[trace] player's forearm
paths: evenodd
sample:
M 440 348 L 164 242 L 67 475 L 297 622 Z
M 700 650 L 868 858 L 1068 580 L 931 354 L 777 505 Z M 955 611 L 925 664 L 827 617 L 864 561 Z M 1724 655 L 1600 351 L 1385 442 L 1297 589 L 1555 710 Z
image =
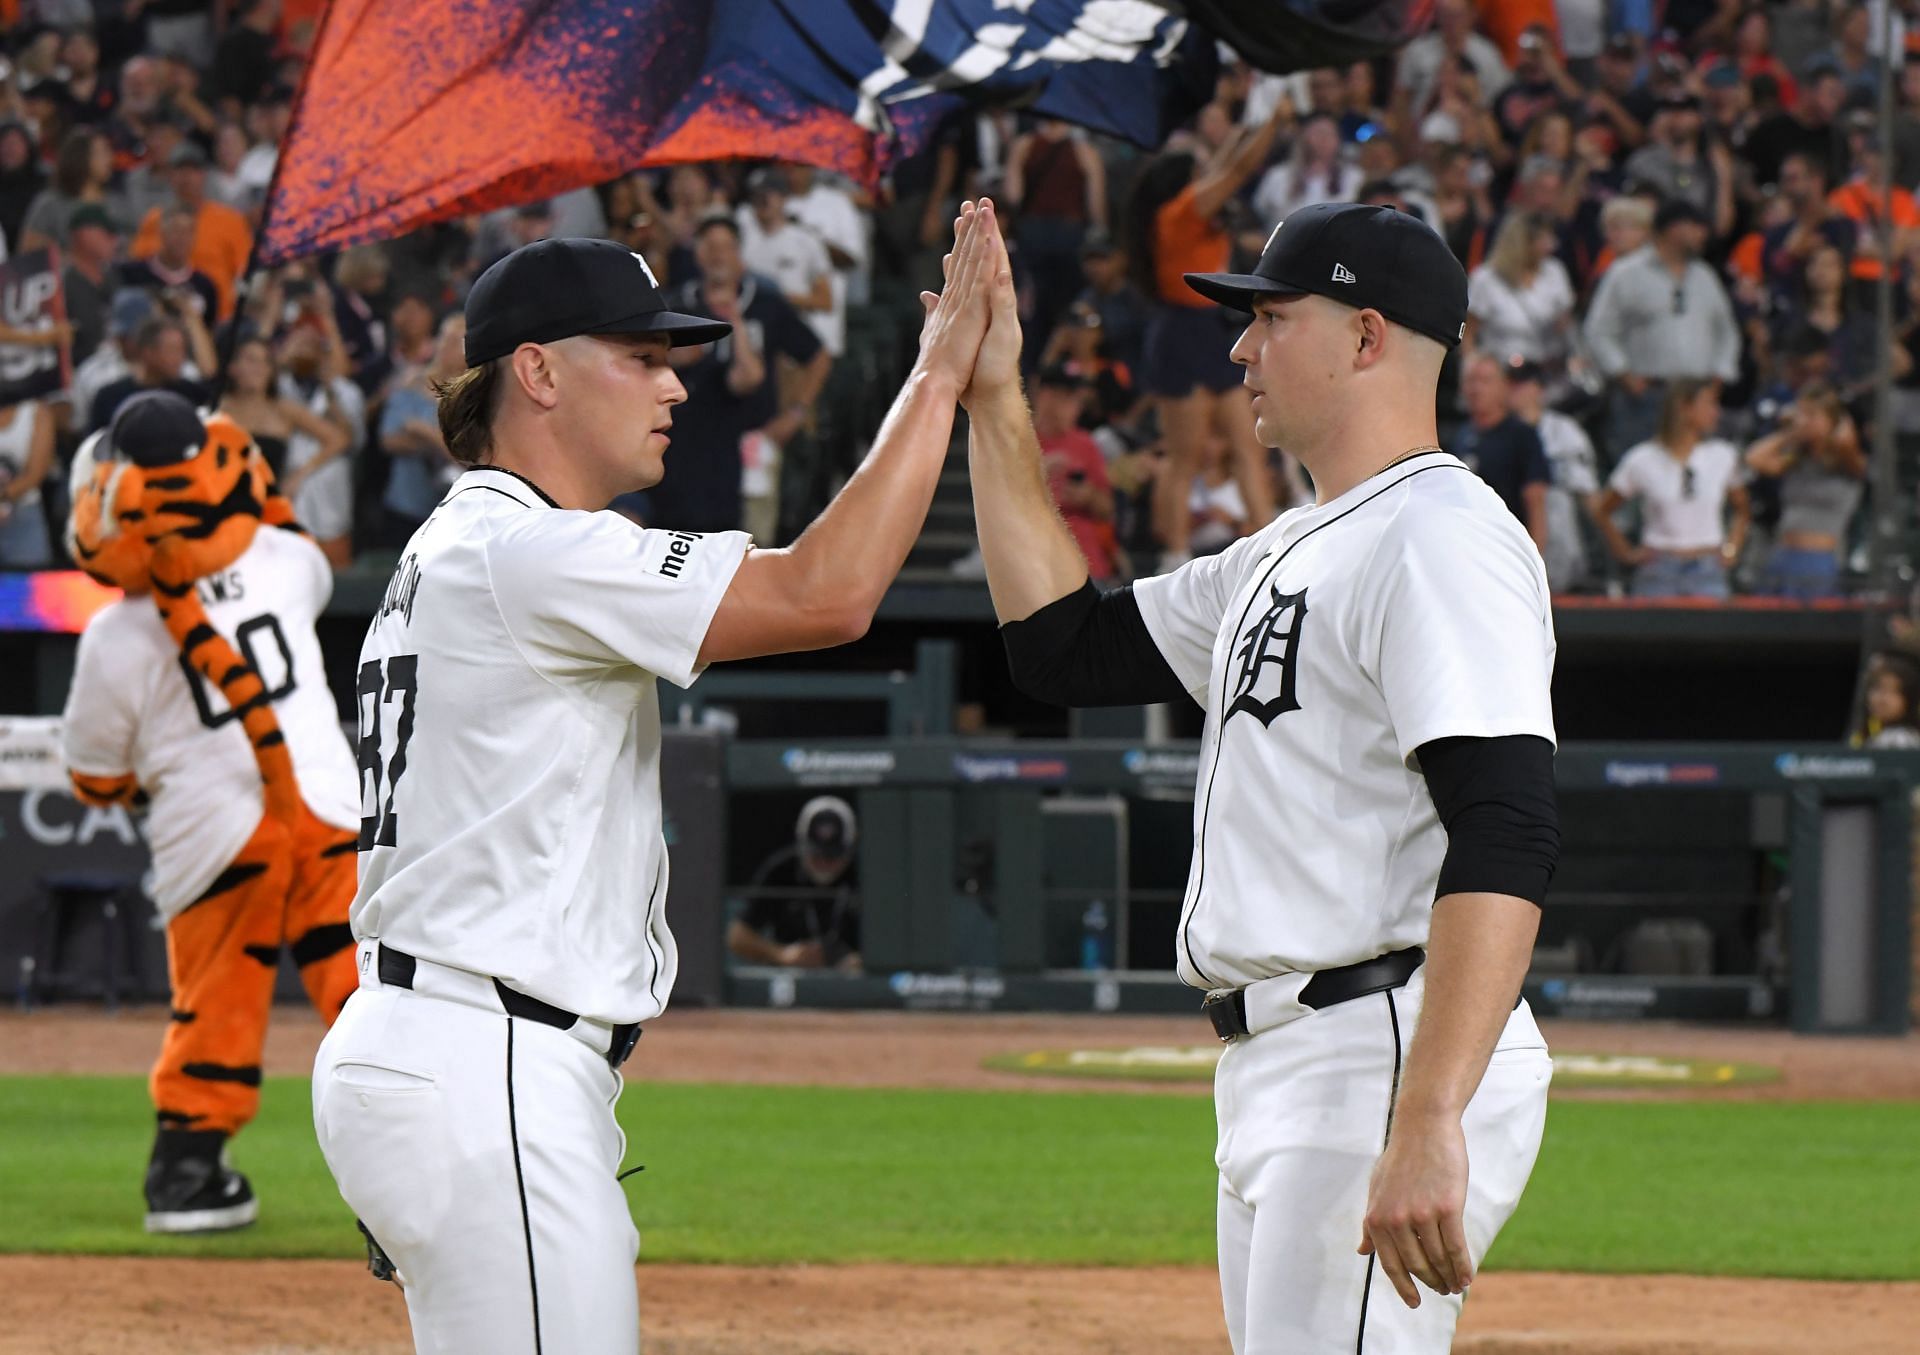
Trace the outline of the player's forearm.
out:
M 997 620 L 1001 623 L 1020 620 L 1082 586 L 1088 575 L 1087 564 L 1049 494 L 1041 466 L 1041 453 L 1024 397 L 1016 384 L 978 395 L 969 401 L 969 468 L 978 534 Z
M 735 958 L 748 963 L 768 965 L 780 964 L 780 947 L 741 921 L 736 920 L 731 923 L 727 937 L 729 949 Z
M 1455 893 L 1435 902 L 1426 964 L 1425 993 L 1416 1035 L 1408 1053 L 1394 1121 L 1447 1120 L 1457 1124 L 1480 1082 L 1499 1037 L 1514 1009 L 1530 960 L 1541 908 L 1526 899 L 1491 893 Z
M 922 368 L 908 377 L 868 455 L 844 488 L 789 550 L 807 577 L 807 592 L 813 597 L 841 599 L 870 619 L 920 533 L 950 444 L 957 394 L 950 384 Z

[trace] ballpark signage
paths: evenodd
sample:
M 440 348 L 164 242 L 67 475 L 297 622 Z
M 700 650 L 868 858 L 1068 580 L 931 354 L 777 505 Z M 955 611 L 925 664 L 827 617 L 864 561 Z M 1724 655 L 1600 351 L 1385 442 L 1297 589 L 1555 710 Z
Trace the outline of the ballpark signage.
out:
M 801 786 L 822 786 L 875 785 L 887 780 L 895 770 L 898 761 L 892 750 L 844 750 L 791 748 L 782 755 L 782 765 Z

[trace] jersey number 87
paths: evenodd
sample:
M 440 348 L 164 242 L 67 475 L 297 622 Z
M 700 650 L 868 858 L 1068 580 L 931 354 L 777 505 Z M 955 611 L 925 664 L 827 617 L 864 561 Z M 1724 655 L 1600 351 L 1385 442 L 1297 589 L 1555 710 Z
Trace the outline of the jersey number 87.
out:
M 359 669 L 357 688 L 358 739 L 357 755 L 361 781 L 363 811 L 357 849 L 364 852 L 375 846 L 396 846 L 397 826 L 393 795 L 406 768 L 407 746 L 413 732 L 417 691 L 417 656 L 411 654 L 364 662 Z M 402 698 L 390 758 L 382 758 L 382 712 L 398 698 Z M 384 806 L 382 800 L 382 779 L 385 783 Z

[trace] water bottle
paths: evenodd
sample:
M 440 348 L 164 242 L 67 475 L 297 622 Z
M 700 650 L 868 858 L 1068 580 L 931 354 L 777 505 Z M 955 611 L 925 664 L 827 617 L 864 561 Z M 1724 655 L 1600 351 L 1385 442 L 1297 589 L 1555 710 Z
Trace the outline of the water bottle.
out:
M 1109 916 L 1107 906 L 1103 900 L 1093 900 L 1082 915 L 1081 966 L 1082 970 L 1105 970 L 1112 968 L 1112 949 Z

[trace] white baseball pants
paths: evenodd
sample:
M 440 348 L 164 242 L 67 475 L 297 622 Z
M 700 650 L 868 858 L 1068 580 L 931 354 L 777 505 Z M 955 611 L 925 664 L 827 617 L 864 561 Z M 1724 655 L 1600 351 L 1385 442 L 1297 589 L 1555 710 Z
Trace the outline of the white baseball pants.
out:
M 1441 1355 L 1449 1350 L 1464 1298 L 1420 1289 L 1421 1307 L 1408 1310 L 1371 1256 L 1358 1255 L 1371 1171 L 1384 1146 L 1391 1100 L 1417 1023 L 1424 986 L 1424 969 L 1402 988 L 1329 1006 L 1229 1045 L 1216 1072 L 1219 1267 L 1227 1323 L 1235 1355 Z M 1463 1121 L 1470 1162 L 1465 1231 L 1476 1270 L 1527 1184 L 1542 1139 L 1552 1062 L 1529 1008 L 1523 1003 L 1512 1015 Z
M 402 1280 L 416 1351 L 423 1355 L 634 1355 L 640 1345 L 635 1261 L 640 1240 L 617 1177 L 626 1142 L 613 1113 L 623 1082 L 604 1057 L 606 1041 L 505 1014 L 486 979 L 421 963 L 414 990 L 383 986 L 362 942 L 361 989 L 352 996 L 318 1052 L 312 1086 L 317 1139 L 342 1195 L 391 1258 Z

